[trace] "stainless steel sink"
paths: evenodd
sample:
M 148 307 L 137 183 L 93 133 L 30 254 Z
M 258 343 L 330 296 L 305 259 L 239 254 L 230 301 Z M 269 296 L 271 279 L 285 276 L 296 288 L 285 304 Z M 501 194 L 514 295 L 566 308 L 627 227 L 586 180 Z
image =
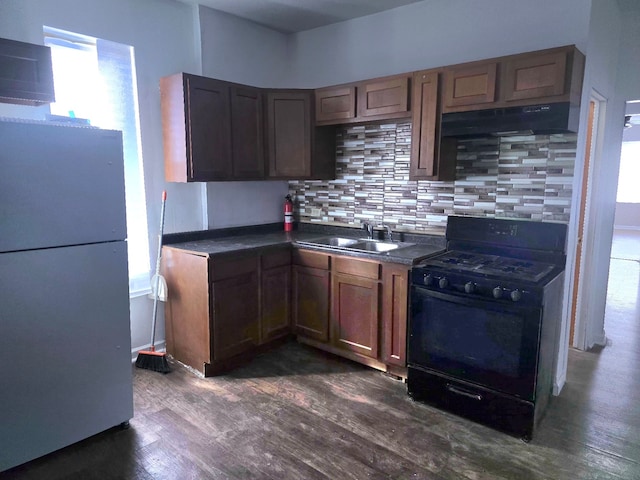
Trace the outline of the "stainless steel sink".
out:
M 298 243 L 305 244 L 325 246 L 335 247 L 340 248 L 345 248 L 349 246 L 357 243 L 362 241 L 358 239 L 337 237 L 323 237 L 321 238 L 303 241 L 298 241 Z
M 396 243 L 390 243 L 371 240 L 363 241 L 348 246 L 347 248 L 350 250 L 360 250 L 368 252 L 382 253 L 397 249 L 400 245 Z
M 401 242 L 387 242 L 369 239 L 360 239 L 337 237 L 329 236 L 308 240 L 300 240 L 296 242 L 303 245 L 321 246 L 350 251 L 357 251 L 369 253 L 378 253 L 380 254 L 394 250 L 398 248 L 413 245 L 413 244 Z

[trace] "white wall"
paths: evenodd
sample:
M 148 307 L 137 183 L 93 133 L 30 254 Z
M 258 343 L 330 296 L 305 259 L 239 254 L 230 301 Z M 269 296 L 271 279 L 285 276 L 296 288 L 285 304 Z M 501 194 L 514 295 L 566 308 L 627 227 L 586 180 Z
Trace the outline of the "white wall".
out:
M 481 59 L 571 44 L 576 44 L 581 51 L 586 47 L 590 0 L 540 0 L 532 1 L 492 0 L 475 1 L 463 0 L 426 0 L 377 14 L 299 33 L 291 38 L 291 75 L 300 87 L 317 87 Z
M 258 87 L 286 87 L 288 82 L 287 68 L 288 62 L 288 36 L 278 32 L 228 14 L 205 7 L 199 7 L 202 57 L 202 73 L 206 76 Z M 279 181 L 255 181 L 251 182 L 210 182 L 206 184 L 208 228 L 217 228 L 278 222 L 283 220 L 282 206 L 288 190 L 287 182 Z
M 160 111 L 159 77 L 181 71 L 198 71 L 200 63 L 195 51 L 192 7 L 170 0 L 58 0 L 54 2 L 47 0 L 1 0 L 0 5 L 0 37 L 43 44 L 43 25 L 49 26 L 132 45 L 135 51 L 139 100 L 139 105 L 150 242 L 151 264 L 155 265 L 156 245 L 159 223 L 161 191 L 166 188 L 168 192 L 166 232 L 206 229 L 203 223 L 203 205 L 200 185 L 164 184 L 162 135 Z M 131 299 L 131 325 L 134 350 L 148 343 L 151 330 L 150 300 L 145 296 Z M 19 107 L 0 104 L 0 116 L 11 116 L 44 118 L 49 108 Z M 164 340 L 163 316 L 159 316 L 158 340 Z

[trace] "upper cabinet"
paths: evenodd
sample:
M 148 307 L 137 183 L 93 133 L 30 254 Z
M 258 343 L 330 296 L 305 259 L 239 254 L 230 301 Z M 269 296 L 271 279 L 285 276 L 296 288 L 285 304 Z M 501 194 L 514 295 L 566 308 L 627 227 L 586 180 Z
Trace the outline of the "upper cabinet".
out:
M 266 96 L 266 135 L 268 166 L 268 177 L 274 179 L 326 179 L 335 178 L 335 129 L 330 127 L 316 128 L 313 121 L 313 90 L 268 90 Z
M 410 118 L 410 74 L 404 74 L 373 79 L 354 83 L 323 88 L 315 90 L 316 102 L 315 120 L 317 125 L 330 125 L 381 121 L 406 118 Z
M 515 101 L 528 99 L 563 95 L 567 89 L 566 76 L 569 51 L 564 50 L 551 53 L 526 55 L 508 60 L 504 62 L 504 73 L 503 96 L 505 101 Z
M 50 47 L 0 38 L 0 102 L 29 105 L 41 105 L 55 101 L 51 54 Z
M 233 179 L 248 180 L 262 179 L 265 175 L 264 122 L 263 95 L 260 89 L 256 88 L 236 85 L 230 88 L 231 112 L 231 146 Z
M 584 68 L 584 55 L 572 45 L 551 49 L 378 78 L 313 90 L 293 89 L 263 89 L 182 73 L 160 79 L 161 92 L 166 180 L 180 182 L 237 180 L 302 180 L 335 178 L 336 145 L 336 125 L 411 119 L 412 125 L 410 180 L 455 180 L 456 139 L 441 136 L 440 127 L 443 113 L 448 113 L 564 102 L 579 106 Z
M 165 157 L 165 177 L 167 181 L 185 182 L 218 180 L 231 178 L 233 170 L 231 160 L 230 97 L 229 83 L 203 77 L 181 73 L 160 80 L 163 129 L 163 138 Z
M 272 90 L 267 93 L 267 153 L 270 177 L 278 177 L 305 178 L 311 176 L 311 93 L 307 91 Z
M 345 120 L 353 119 L 356 115 L 356 86 L 347 86 L 345 87 L 334 87 L 319 89 L 315 90 L 316 122 L 322 122 L 341 123 Z
M 415 73 L 413 78 L 412 107 L 412 124 L 410 174 L 410 180 L 455 180 L 455 170 L 457 141 L 453 138 L 440 138 L 440 129 L 441 110 L 439 100 L 439 87 L 441 75 L 439 71 L 428 70 Z
M 180 73 L 160 79 L 166 181 L 178 182 L 283 179 L 326 179 L 335 177 L 335 129 L 316 129 L 313 120 L 313 92 L 308 90 L 267 90 L 184 73 Z
M 362 82 L 358 87 L 358 117 L 369 117 L 386 116 L 386 118 L 400 118 L 407 115 L 409 111 L 409 76 L 403 75 L 404 76 L 386 78 L 375 81 Z
M 573 46 L 557 48 L 504 57 L 448 67 L 445 71 L 445 89 L 443 97 L 444 102 L 443 113 L 483 109 L 530 105 L 542 103 L 568 102 L 579 104 L 584 68 L 584 55 Z
M 484 104 L 494 102 L 496 89 L 496 78 L 497 64 L 493 62 L 471 65 L 467 66 L 453 67 L 446 70 L 445 107 L 465 106 Z

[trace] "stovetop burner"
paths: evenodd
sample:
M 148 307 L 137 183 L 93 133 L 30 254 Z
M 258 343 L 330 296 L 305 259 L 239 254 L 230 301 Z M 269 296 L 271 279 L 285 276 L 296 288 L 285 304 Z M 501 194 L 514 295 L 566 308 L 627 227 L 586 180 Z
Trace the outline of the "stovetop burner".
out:
M 473 253 L 457 251 L 453 250 L 428 260 L 425 264 L 427 266 L 440 266 L 446 268 L 450 271 L 472 272 L 482 275 L 489 275 L 503 277 L 515 278 L 519 280 L 531 282 L 538 282 L 556 267 L 552 264 L 487 254 Z

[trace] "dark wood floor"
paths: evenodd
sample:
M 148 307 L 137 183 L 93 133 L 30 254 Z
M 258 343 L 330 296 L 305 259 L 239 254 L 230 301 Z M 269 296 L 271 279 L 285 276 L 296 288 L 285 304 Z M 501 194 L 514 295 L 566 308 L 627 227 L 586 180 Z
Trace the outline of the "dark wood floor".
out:
M 605 328 L 611 345 L 593 352 L 570 351 L 568 381 L 560 396 L 555 399 L 530 444 L 408 399 L 403 383 L 375 371 L 292 342 L 264 355 L 230 375 L 202 380 L 177 365 L 167 376 L 144 370 L 134 371 L 135 413 L 129 430 L 112 430 L 0 475 L 1 479 L 206 479 L 210 478 L 321 479 L 640 479 L 640 263 L 636 260 L 613 259 Z

